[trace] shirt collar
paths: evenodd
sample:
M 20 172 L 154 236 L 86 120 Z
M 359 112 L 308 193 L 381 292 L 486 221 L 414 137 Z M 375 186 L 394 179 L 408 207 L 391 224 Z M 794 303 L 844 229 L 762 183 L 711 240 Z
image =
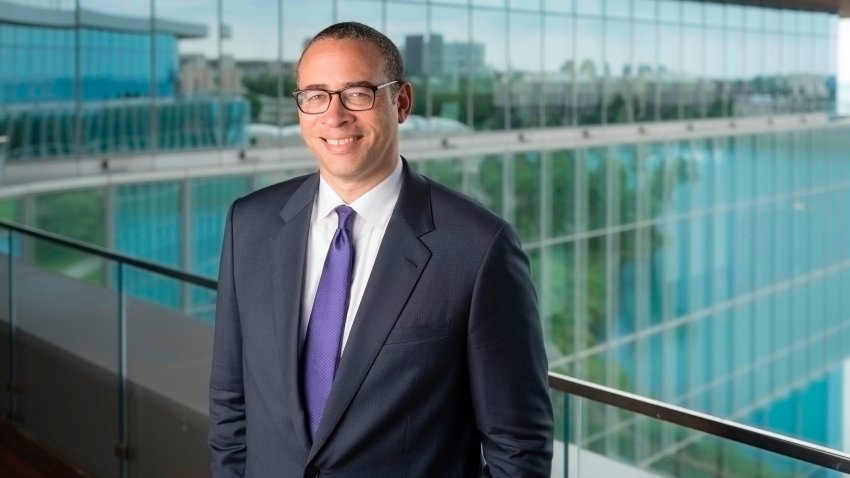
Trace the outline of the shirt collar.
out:
M 380 183 L 359 197 L 349 205 L 357 214 L 361 218 L 369 223 L 374 227 L 381 227 L 387 223 L 400 193 L 402 182 L 402 162 L 400 158 L 391 174 Z M 345 203 L 325 180 L 320 175 L 320 179 L 315 209 L 314 223 L 325 219 L 336 207 Z

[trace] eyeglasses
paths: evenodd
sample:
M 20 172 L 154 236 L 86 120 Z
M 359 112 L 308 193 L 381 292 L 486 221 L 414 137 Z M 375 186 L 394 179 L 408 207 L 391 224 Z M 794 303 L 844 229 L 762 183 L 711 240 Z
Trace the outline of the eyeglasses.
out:
M 321 114 L 328 110 L 333 95 L 338 94 L 344 107 L 352 111 L 363 111 L 371 109 L 374 105 L 377 93 L 381 89 L 400 82 L 396 80 L 376 86 L 366 85 L 351 86 L 335 91 L 320 89 L 294 90 L 292 94 L 296 101 L 298 107 L 304 114 Z

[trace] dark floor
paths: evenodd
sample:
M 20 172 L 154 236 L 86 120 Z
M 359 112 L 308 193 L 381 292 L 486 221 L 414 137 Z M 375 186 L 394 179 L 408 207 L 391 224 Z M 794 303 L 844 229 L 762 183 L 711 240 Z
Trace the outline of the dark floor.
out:
M 7 478 L 92 478 L 91 476 L 78 469 L 59 455 L 46 448 L 43 444 L 36 442 L 23 434 L 5 420 L 0 418 L 0 477 Z

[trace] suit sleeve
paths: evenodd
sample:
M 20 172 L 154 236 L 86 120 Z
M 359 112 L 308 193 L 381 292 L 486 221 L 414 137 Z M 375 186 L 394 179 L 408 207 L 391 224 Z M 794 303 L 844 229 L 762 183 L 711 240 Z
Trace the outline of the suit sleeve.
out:
M 211 452 L 213 478 L 244 477 L 246 451 L 245 432 L 245 404 L 242 371 L 242 341 L 238 306 L 234 283 L 233 250 L 234 246 L 233 233 L 233 224 L 234 204 L 228 213 L 224 236 L 220 263 L 212 363 L 209 391 L 209 445 Z
M 494 478 L 549 478 L 551 471 L 553 428 L 553 416 L 548 390 L 548 368 L 535 292 L 530 278 L 528 261 L 511 226 L 506 224 L 497 233 L 478 272 L 471 305 L 468 335 L 468 364 L 472 399 L 486 463 L 483 476 Z

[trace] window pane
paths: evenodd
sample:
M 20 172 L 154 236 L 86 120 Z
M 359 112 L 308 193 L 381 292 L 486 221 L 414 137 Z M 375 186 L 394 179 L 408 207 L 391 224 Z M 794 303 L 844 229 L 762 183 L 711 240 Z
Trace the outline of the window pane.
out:
M 493 100 L 497 92 L 503 94 L 505 89 L 504 84 L 507 80 L 507 36 L 506 32 L 507 22 L 505 13 L 500 11 L 477 9 L 472 12 L 473 18 L 472 34 L 473 44 L 482 44 L 485 55 L 485 68 L 475 74 L 473 81 L 473 110 L 475 129 L 503 129 L 507 127 L 505 120 L 504 97 Z
M 542 59 L 544 47 L 542 43 L 542 15 L 513 12 L 510 19 L 510 35 L 509 48 L 511 75 L 509 98 L 510 104 L 510 123 L 512 128 L 524 128 L 541 126 L 542 122 L 543 102 L 546 98 L 545 94 L 541 94 L 546 83 L 545 79 L 542 75 Z

